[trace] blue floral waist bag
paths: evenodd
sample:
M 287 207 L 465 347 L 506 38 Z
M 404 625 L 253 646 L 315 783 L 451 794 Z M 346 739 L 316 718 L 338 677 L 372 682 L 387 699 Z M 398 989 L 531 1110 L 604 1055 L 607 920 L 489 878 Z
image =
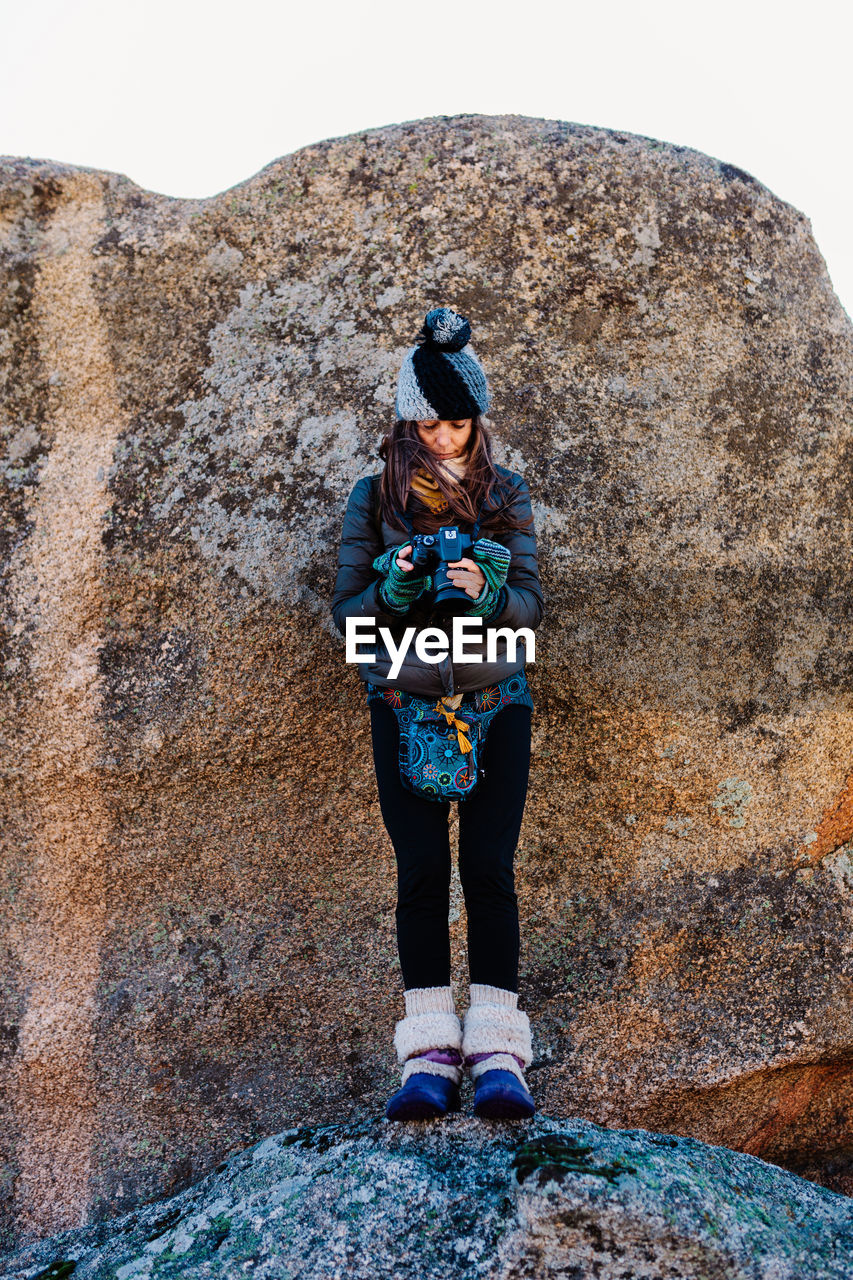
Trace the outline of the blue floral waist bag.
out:
M 513 704 L 533 707 L 532 695 L 523 668 L 496 684 L 471 692 L 426 699 L 401 689 L 380 687 L 366 682 L 368 704 L 382 700 L 395 712 L 399 729 L 398 764 L 402 783 L 412 792 L 437 801 L 464 800 L 474 790 L 482 775 L 482 753 L 490 723 L 503 708 Z

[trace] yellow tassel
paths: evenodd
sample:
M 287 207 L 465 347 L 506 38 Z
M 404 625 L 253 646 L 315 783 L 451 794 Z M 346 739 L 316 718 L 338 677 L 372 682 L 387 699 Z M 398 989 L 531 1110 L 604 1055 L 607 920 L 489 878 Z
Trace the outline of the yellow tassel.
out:
M 472 751 L 472 744 L 463 731 L 469 730 L 469 723 L 457 718 L 454 712 L 460 706 L 463 694 L 458 694 L 452 697 L 448 696 L 441 699 L 436 705 L 436 712 L 444 716 L 449 728 L 456 726 L 458 744 L 464 755 Z

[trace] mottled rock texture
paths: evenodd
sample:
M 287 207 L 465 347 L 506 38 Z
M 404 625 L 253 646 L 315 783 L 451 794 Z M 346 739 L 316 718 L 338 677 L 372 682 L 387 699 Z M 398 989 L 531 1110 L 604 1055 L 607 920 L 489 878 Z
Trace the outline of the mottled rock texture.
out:
M 187 1191 L 105 1223 L 67 1232 L 0 1259 L 4 1280 L 46 1280 L 73 1274 L 75 1280 L 199 1280 L 203 1278 L 341 1280 L 448 1280 L 515 1280 L 556 1277 L 590 1280 L 847 1280 L 853 1279 L 853 1202 L 751 1156 L 696 1141 L 639 1130 L 612 1131 L 578 1120 L 560 1123 L 543 1117 L 523 1126 L 492 1124 L 461 1118 L 403 1126 L 380 1120 L 288 1130 L 234 1157 Z
M 466 116 L 413 122 L 309 146 L 214 199 L 190 202 L 144 192 L 123 176 L 14 157 L 0 166 L 2 681 L 2 1210 L 6 1245 L 121 1212 L 189 1185 L 232 1153 L 288 1125 L 374 1118 L 399 1077 L 390 1037 L 403 1007 L 394 933 L 395 866 L 378 810 L 362 691 L 327 614 L 344 503 L 355 479 L 380 468 L 374 449 L 391 420 L 396 371 L 428 307 L 445 303 L 467 313 L 492 384 L 500 460 L 526 475 L 534 498 L 547 610 L 530 673 L 535 699 L 533 776 L 517 863 L 523 946 L 520 1004 L 531 1016 L 536 1056 L 528 1080 L 548 1114 L 679 1132 L 764 1157 L 840 1190 L 853 1190 L 851 579 L 851 324 L 834 295 L 807 220 L 748 175 L 696 152 L 635 136 L 523 117 Z M 460 1010 L 467 990 L 464 908 L 456 885 L 451 916 Z

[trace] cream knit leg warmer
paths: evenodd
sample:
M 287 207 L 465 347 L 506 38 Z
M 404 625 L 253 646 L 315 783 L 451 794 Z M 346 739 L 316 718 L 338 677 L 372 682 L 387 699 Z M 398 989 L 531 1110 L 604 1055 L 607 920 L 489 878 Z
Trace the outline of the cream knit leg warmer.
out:
M 529 1066 L 533 1058 L 530 1026 L 527 1014 L 517 1008 L 517 993 L 489 985 L 471 983 L 470 1006 L 465 1015 L 463 1032 L 462 1053 L 473 1079 L 489 1070 L 500 1069 L 512 1072 L 526 1088 L 523 1069 Z
M 405 1085 L 409 1077 L 416 1072 L 447 1077 L 459 1086 L 462 1076 L 462 1025 L 455 1011 L 452 986 L 440 987 L 411 988 L 405 992 L 406 1016 L 396 1023 L 394 1042 L 398 1060 L 403 1066 L 401 1085 Z

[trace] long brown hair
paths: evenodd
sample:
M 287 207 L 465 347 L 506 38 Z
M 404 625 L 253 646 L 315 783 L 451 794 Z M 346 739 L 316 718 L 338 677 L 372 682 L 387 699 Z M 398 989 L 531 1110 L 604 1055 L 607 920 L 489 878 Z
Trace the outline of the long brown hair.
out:
M 443 525 L 459 522 L 473 525 L 483 504 L 481 529 L 494 534 L 504 531 L 525 529 L 533 525 L 532 516 L 523 522 L 509 511 L 512 495 L 506 480 L 498 474 L 493 458 L 491 424 L 485 414 L 473 417 L 467 453 L 467 466 L 464 482 L 457 484 L 449 477 L 420 438 L 416 421 L 398 419 L 381 441 L 378 452 L 386 464 L 380 480 L 380 518 L 394 528 L 408 532 L 397 513 L 406 510 L 413 475 L 420 467 L 435 479 L 450 508 L 434 514 L 418 501 L 416 510 L 411 511 L 412 522 L 418 532 L 433 532 Z

